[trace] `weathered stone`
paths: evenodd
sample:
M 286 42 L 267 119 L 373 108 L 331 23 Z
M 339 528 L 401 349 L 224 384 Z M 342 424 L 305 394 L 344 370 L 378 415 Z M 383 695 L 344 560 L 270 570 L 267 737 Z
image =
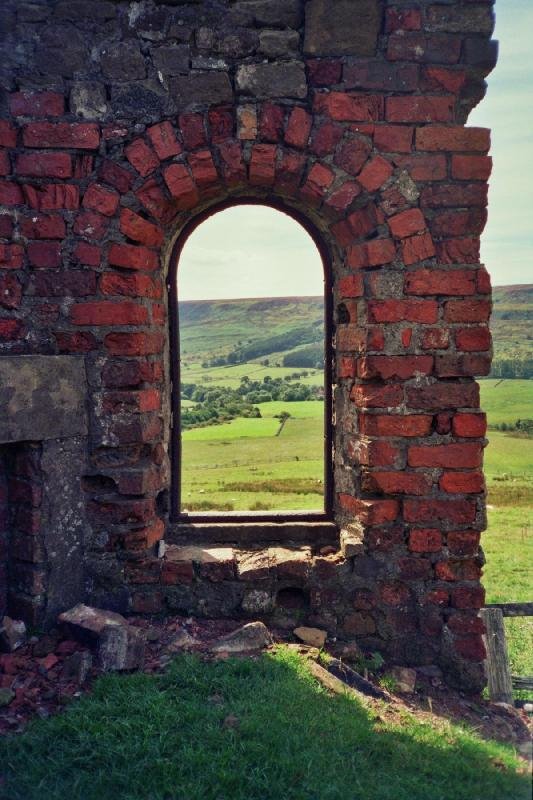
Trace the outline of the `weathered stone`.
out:
M 193 73 L 188 76 L 169 78 L 170 94 L 180 110 L 217 104 L 232 102 L 233 93 L 228 74 L 224 72 L 212 71 L 208 73 Z
M 302 22 L 302 12 L 300 0 L 241 0 L 233 6 L 233 12 L 245 14 L 259 26 L 269 25 L 279 27 L 299 28 Z
M 270 568 L 278 578 L 288 578 L 305 579 L 309 573 L 311 556 L 310 548 L 295 548 L 275 547 L 268 550 L 270 562 Z
M 5 356 L 0 359 L 0 402 L 3 412 L 0 418 L 0 442 L 44 440 L 87 433 L 85 399 L 87 387 L 83 359 L 71 356 L 36 356 Z
M 349 529 L 342 529 L 340 535 L 340 541 L 342 554 L 345 558 L 349 558 L 361 555 L 364 553 L 364 547 L 362 538 L 358 533 Z
M 390 669 L 389 674 L 395 679 L 395 691 L 402 693 L 412 693 L 415 689 L 417 673 L 415 669 L 405 667 L 395 666 Z
M 101 84 L 95 83 L 75 83 L 71 89 L 69 101 L 71 112 L 84 119 L 91 120 L 96 120 L 104 118 L 108 109 L 105 90 Z
M 91 653 L 85 650 L 76 652 L 69 656 L 64 660 L 61 675 L 61 679 L 67 682 L 74 682 L 80 685 L 84 683 L 92 666 L 93 661 Z
M 309 0 L 306 5 L 304 52 L 317 56 L 342 55 L 369 56 L 375 54 L 381 21 L 381 0 Z
M 219 70 L 228 71 L 228 62 L 222 58 L 203 56 L 199 56 L 197 57 L 193 57 L 192 62 L 192 68 L 202 70 Z
M 249 64 L 240 66 L 237 71 L 236 80 L 237 89 L 239 93 L 268 98 L 280 97 L 305 98 L 307 94 L 307 86 L 305 72 L 303 63 L 298 61 L 267 64 Z
M 173 636 L 171 642 L 166 646 L 165 650 L 170 653 L 176 653 L 185 650 L 189 650 L 199 645 L 200 644 L 199 640 L 194 637 L 184 629 L 182 629 Z
M 12 701 L 15 697 L 15 693 L 12 689 L 8 688 L 0 688 L 0 708 L 8 706 Z
M 128 625 L 127 620 L 120 614 L 110 611 L 94 608 L 83 604 L 79 604 L 71 609 L 59 615 L 58 622 L 68 633 L 78 640 L 92 644 L 96 643 L 104 628 L 113 626 L 118 627 Z
M 265 579 L 269 577 L 270 558 L 268 550 L 259 550 L 245 555 L 239 559 L 238 568 L 238 575 L 241 580 L 252 581 Z
M 327 636 L 327 631 L 316 628 L 301 626 L 294 629 L 293 633 L 304 643 L 317 648 L 322 649 L 325 643 Z
M 200 575 L 214 581 L 229 579 L 233 578 L 236 564 L 233 548 L 204 548 L 196 546 L 181 547 L 177 546 L 169 546 L 166 551 L 165 558 L 168 562 L 176 564 L 194 564 L 198 567 Z
M 222 653 L 235 654 L 257 652 L 266 647 L 272 643 L 272 638 L 268 629 L 262 622 L 257 621 L 245 625 L 228 635 L 220 638 L 209 647 L 212 653 Z
M 245 593 L 241 604 L 242 610 L 248 614 L 256 615 L 257 614 L 266 614 L 272 611 L 274 604 L 274 599 L 271 592 L 265 590 L 253 589 Z
M 129 42 L 115 43 L 101 50 L 100 55 L 100 62 L 102 71 L 106 78 L 115 81 L 143 80 L 146 76 L 146 66 L 138 44 L 136 42 L 128 41 Z
M 168 95 L 159 84 L 151 80 L 137 81 L 121 85 L 117 84 L 111 87 L 111 106 L 116 115 L 130 119 L 149 118 L 160 116 L 166 108 L 168 101 Z
M 98 662 L 100 667 L 104 672 L 113 671 L 123 671 L 141 669 L 144 664 L 145 651 L 146 643 L 144 633 L 140 630 L 128 625 L 123 626 L 111 624 L 104 627 L 100 634 L 98 644 Z
M 260 46 L 259 51 L 269 57 L 283 56 L 297 52 L 300 38 L 298 31 L 288 30 L 263 30 L 259 36 Z
M 0 651 L 5 652 L 12 652 L 22 646 L 26 641 L 26 626 L 24 622 L 19 620 L 14 620 L 8 616 L 4 616 L 0 625 Z
M 173 46 L 162 46 L 152 49 L 151 53 L 154 65 L 163 75 L 175 76 L 188 71 L 190 59 L 190 49 L 188 45 L 175 45 Z

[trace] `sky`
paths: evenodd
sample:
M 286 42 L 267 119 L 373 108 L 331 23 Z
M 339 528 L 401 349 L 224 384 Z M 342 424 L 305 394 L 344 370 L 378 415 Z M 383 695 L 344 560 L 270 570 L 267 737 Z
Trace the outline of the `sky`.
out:
M 496 27 L 494 36 L 500 43 L 498 65 L 488 77 L 488 90 L 484 99 L 470 114 L 468 125 L 492 128 L 493 169 L 489 189 L 489 219 L 482 237 L 481 259 L 491 274 L 493 285 L 502 285 L 533 282 L 533 48 L 530 43 L 533 26 L 533 0 L 496 0 Z M 320 257 L 309 234 L 293 219 L 271 208 L 260 206 L 239 206 L 217 213 L 199 226 L 186 243 L 179 263 L 179 297 L 186 300 L 303 295 L 318 295 L 323 293 L 323 273 Z

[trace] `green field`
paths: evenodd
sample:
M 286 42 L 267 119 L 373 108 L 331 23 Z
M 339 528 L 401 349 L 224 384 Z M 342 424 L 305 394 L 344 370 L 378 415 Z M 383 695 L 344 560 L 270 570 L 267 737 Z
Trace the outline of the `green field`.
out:
M 479 381 L 480 389 L 480 403 L 482 408 L 487 414 L 488 424 L 492 426 L 506 422 L 514 422 L 518 419 L 529 418 L 533 417 L 533 380 L 517 380 L 485 379 Z

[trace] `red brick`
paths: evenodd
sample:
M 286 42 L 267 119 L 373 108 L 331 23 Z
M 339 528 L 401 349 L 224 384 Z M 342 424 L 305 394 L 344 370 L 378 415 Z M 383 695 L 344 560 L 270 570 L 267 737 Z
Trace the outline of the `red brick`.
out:
M 390 8 L 386 10 L 385 33 L 392 33 L 398 31 L 411 31 L 420 30 L 422 22 L 420 10 L 413 8 L 400 9 L 398 8 Z
M 0 176 L 7 176 L 11 174 L 11 164 L 8 152 L 0 149 Z
M 234 118 L 231 108 L 218 107 L 220 108 L 211 108 L 208 112 L 208 116 L 209 128 L 212 142 L 219 143 L 231 138 L 233 134 Z
M 370 160 L 363 168 L 358 177 L 359 183 L 369 192 L 375 191 L 382 186 L 385 181 L 390 177 L 393 171 L 392 165 L 382 157 L 378 155 Z
M 346 181 L 326 199 L 325 204 L 327 207 L 339 212 L 345 211 L 361 191 L 359 185 L 354 181 Z
M 351 175 L 357 176 L 370 155 L 371 151 L 371 147 L 368 141 L 361 137 L 357 137 L 345 141 L 340 144 L 336 152 L 333 163 Z
M 401 606 L 407 604 L 411 597 L 411 593 L 409 589 L 405 584 L 398 582 L 394 583 L 384 584 L 380 587 L 380 598 L 385 605 L 396 606 Z
M 261 138 L 268 142 L 278 142 L 281 138 L 283 134 L 285 114 L 284 107 L 270 103 L 266 103 L 262 105 L 259 121 L 259 133 Z
M 437 183 L 427 187 L 422 191 L 421 198 L 421 202 L 422 206 L 431 208 L 452 207 L 487 206 L 487 192 L 488 188 L 485 183 L 456 183 Z
M 439 552 L 442 548 L 442 535 L 440 531 L 433 529 L 413 529 L 409 535 L 409 541 L 408 548 L 413 552 Z
M 326 156 L 333 152 L 342 138 L 344 131 L 342 125 L 327 121 L 318 126 L 313 133 L 310 145 L 310 150 L 317 155 L 321 157 Z
M 368 303 L 368 312 L 370 321 L 381 323 L 406 321 L 424 323 L 436 323 L 438 316 L 438 305 L 436 301 L 428 300 L 411 300 L 392 299 L 388 300 L 370 300 Z
M 110 222 L 109 218 L 92 211 L 85 211 L 77 215 L 75 219 L 73 229 L 75 233 L 94 241 L 98 241 L 102 240 L 108 229 Z
M 122 194 L 127 193 L 133 184 L 135 176 L 126 169 L 106 159 L 102 163 L 98 172 L 98 176 L 100 180 L 114 187 Z
M 485 626 L 482 619 L 478 615 L 456 613 L 450 615 L 447 620 L 447 625 L 450 630 L 455 633 L 465 635 L 476 633 L 481 634 L 485 633 Z
M 424 604 L 427 604 L 441 606 L 448 606 L 449 602 L 449 592 L 443 589 L 436 589 L 427 593 L 424 600 Z
M 474 499 L 448 499 L 444 500 L 422 499 L 406 499 L 404 503 L 404 518 L 406 522 L 422 522 L 435 524 L 439 520 L 446 523 L 465 524 L 473 523 L 476 516 L 476 505 Z
M 134 413 L 141 413 L 160 410 L 161 398 L 160 391 L 154 387 L 148 389 L 107 392 L 104 396 L 103 407 L 106 412 L 113 413 L 129 412 Z M 134 473 L 129 472 L 121 475 L 118 482 L 120 494 L 142 494 L 157 487 L 146 485 L 151 483 L 155 474 L 153 470 L 138 470 Z
M 102 379 L 105 386 L 109 388 L 123 388 L 137 386 L 142 383 L 157 383 L 162 379 L 163 373 L 162 363 L 159 361 L 137 360 L 120 360 L 110 359 L 106 361 L 102 370 Z
M 465 531 L 452 531 L 447 534 L 447 545 L 451 554 L 458 556 L 477 555 L 479 550 L 480 532 L 473 530 Z
M 80 263 L 90 266 L 99 266 L 101 261 L 101 249 L 99 246 L 86 243 L 87 242 L 80 241 L 75 246 L 73 253 L 74 259 Z
M 5 120 L 0 120 L 0 146 L 8 148 L 16 147 L 17 141 L 17 130 L 13 124 Z
M 481 635 L 466 637 L 459 637 L 454 640 L 454 648 L 461 656 L 467 660 L 477 662 L 481 662 L 485 660 L 487 656 L 485 646 Z
M 431 373 L 433 366 L 433 357 L 422 355 L 405 356 L 369 356 L 359 359 L 358 366 L 358 376 L 362 378 L 379 378 L 387 380 L 395 378 L 404 380 L 419 375 L 427 375 Z
M 453 419 L 452 426 L 454 435 L 464 437 L 470 437 L 477 438 L 485 436 L 487 426 L 485 413 L 456 413 Z
M 430 577 L 431 573 L 431 560 L 419 557 L 407 557 L 398 559 L 399 575 L 402 580 L 424 580 Z
M 433 328 L 424 330 L 422 337 L 421 344 L 422 349 L 444 349 L 448 348 L 450 339 L 449 334 L 449 330 L 446 328 Z
M 402 239 L 401 243 L 402 257 L 404 264 L 408 266 L 431 258 L 435 256 L 435 249 L 431 235 L 428 232 Z
M 354 385 L 350 394 L 350 399 L 359 407 L 365 407 L 369 408 L 380 407 L 392 407 L 400 405 L 403 400 L 403 389 L 401 385 L 397 384 L 387 384 L 383 385 L 379 384 L 362 383 Z
M 454 64 L 459 61 L 461 49 L 461 37 L 443 33 L 436 33 L 430 34 L 414 31 L 401 31 L 390 35 L 388 40 L 387 59 L 393 61 L 412 61 L 425 63 Z
M 477 443 L 452 443 L 437 445 L 415 445 L 410 447 L 408 451 L 408 465 L 414 467 L 470 468 L 479 467 L 481 463 L 482 447 Z
M 5 275 L 0 274 L 0 306 L 9 309 L 16 309 L 20 307 L 22 296 L 22 288 L 16 276 L 11 273 L 3 274 Z
M 44 211 L 61 209 L 70 210 L 76 210 L 79 206 L 79 190 L 77 186 L 61 184 L 45 184 L 38 187 L 28 186 L 23 187 L 26 203 L 32 208 Z M 23 202 L 21 197 L 17 202 Z M 1 190 L 0 192 L 0 202 L 1 200 Z M 16 188 L 20 191 L 19 187 Z
M 490 349 L 491 343 L 491 335 L 488 327 L 476 326 L 466 328 L 462 328 L 456 331 L 455 335 L 456 349 L 464 351 L 482 351 Z
M 107 334 L 104 340 L 104 344 L 106 348 L 112 355 L 135 356 L 162 353 L 164 345 L 163 337 L 161 333 L 126 332 L 122 333 L 113 333 Z
M 437 151 L 480 152 L 487 152 L 490 147 L 490 130 L 483 128 L 468 128 L 461 126 L 427 126 L 416 129 L 416 150 Z
M 109 249 L 108 258 L 109 264 L 118 267 L 137 270 L 152 271 L 157 269 L 159 261 L 157 253 L 145 247 L 126 244 L 119 244 L 113 243 Z
M 481 568 L 476 562 L 463 560 L 457 561 L 439 561 L 435 566 L 435 572 L 437 579 L 450 582 L 467 581 L 478 581 L 481 575 Z
M 465 376 L 468 377 L 489 375 L 491 367 L 491 357 L 489 352 L 478 352 L 476 353 L 448 354 L 437 354 L 435 358 L 435 374 L 442 378 L 459 377 Z
M 158 220 L 164 221 L 171 218 L 175 213 L 173 206 L 167 199 L 162 189 L 155 179 L 148 179 L 135 194 L 138 200 L 149 213 Z
M 460 180 L 473 180 L 486 181 L 490 177 L 492 166 L 492 159 L 488 156 L 452 155 L 451 170 L 452 178 Z
M 68 178 L 72 176 L 72 160 L 70 155 L 65 153 L 53 153 L 46 152 L 42 153 L 23 153 L 17 156 L 15 171 L 18 175 L 38 177 Z
M 190 150 L 196 149 L 207 144 L 207 140 L 206 135 L 203 115 L 191 113 L 192 114 L 183 114 L 179 116 L 179 123 L 183 140 L 186 148 Z
M 149 139 L 159 159 L 164 160 L 173 156 L 180 154 L 183 149 L 177 139 L 175 132 L 170 122 L 166 121 L 159 124 L 149 127 L 146 132 Z
M 85 353 L 96 349 L 98 345 L 93 334 L 89 332 L 84 332 L 78 331 L 73 333 L 65 331 L 65 332 L 58 331 L 54 333 L 60 353 Z
M 310 83 L 314 86 L 333 86 L 341 81 L 342 63 L 340 60 L 310 59 L 306 62 L 308 70 Z
M 386 119 L 390 122 L 444 122 L 451 121 L 453 117 L 454 96 L 449 96 L 414 95 L 410 96 L 388 97 L 386 101 Z
M 336 346 L 338 351 L 360 351 L 366 348 L 367 332 L 364 328 L 351 324 L 342 324 L 337 326 L 336 335 Z
M 9 181 L 0 181 L 0 205 L 9 206 L 14 206 L 22 204 L 24 201 L 23 193 L 19 185 Z
M 400 153 L 409 153 L 411 150 L 414 128 L 402 125 L 376 125 L 374 135 L 374 144 L 377 149 L 383 152 Z
M 399 238 L 404 238 L 422 232 L 426 227 L 425 219 L 421 211 L 417 208 L 413 208 L 390 217 L 388 223 L 391 231 L 393 235 Z
M 37 296 L 48 297 L 65 297 L 69 296 L 78 297 L 84 297 L 94 295 L 96 291 L 96 273 L 89 270 L 80 270 L 70 269 L 67 271 L 45 270 L 40 270 L 33 276 L 31 285 Z
M 192 174 L 193 179 L 197 186 L 201 189 L 207 186 L 217 183 L 218 179 L 217 171 L 210 150 L 201 150 L 189 155 L 188 159 Z
M 26 331 L 25 327 L 22 321 L 13 319 L 0 319 L 0 341 L 16 341 L 24 338 Z
M 302 149 L 306 147 L 308 142 L 312 123 L 312 116 L 299 106 L 292 109 L 289 117 L 285 134 L 285 141 L 291 146 Z
M 27 253 L 30 264 L 35 267 L 44 267 L 49 268 L 58 267 L 61 263 L 61 244 L 58 242 L 41 241 L 43 242 L 30 242 L 27 247 Z
M 439 237 L 444 237 L 479 236 L 484 229 L 487 219 L 487 212 L 485 208 L 479 207 L 472 207 L 472 208 L 461 210 L 445 210 L 434 213 L 430 225 L 431 230 L 434 236 Z
M 446 156 L 442 155 L 431 155 L 417 153 L 407 156 L 401 156 L 394 159 L 396 165 L 402 169 L 407 170 L 412 179 L 419 182 L 444 180 L 447 176 L 447 171 Z
M 449 239 L 437 243 L 437 257 L 440 264 L 475 264 L 479 263 L 480 255 L 480 246 L 479 237 L 469 237 L 460 239 Z
M 246 166 L 243 161 L 242 156 L 242 148 L 240 143 L 236 141 L 226 141 L 219 146 L 220 162 L 222 173 L 225 183 L 229 186 L 235 186 L 246 182 Z
M 119 195 L 114 191 L 106 188 L 96 183 L 94 183 L 89 186 L 84 195 L 83 202 L 84 207 L 98 212 L 106 216 L 113 216 L 118 207 L 119 201 Z
M 23 236 L 30 239 L 62 239 L 65 238 L 66 228 L 64 219 L 58 215 L 47 215 L 36 213 L 30 216 L 20 218 L 20 231 Z
M 359 420 L 360 432 L 366 435 L 376 436 L 417 437 L 429 435 L 431 431 L 432 417 L 425 415 L 405 415 L 404 413 L 395 415 L 359 414 Z
M 374 231 L 377 226 L 377 209 L 373 203 L 369 203 L 364 207 L 353 212 L 346 218 L 346 224 L 351 235 L 348 241 L 340 243 L 344 245 L 349 243 L 355 239 L 366 237 Z
M 328 93 L 316 93 L 313 102 L 313 110 L 319 114 L 326 114 L 336 121 L 345 122 L 368 122 L 379 121 L 383 116 L 383 98 L 377 95 L 361 94 L 349 94 L 333 91 Z
M 423 87 L 433 91 L 439 91 L 443 89 L 454 94 L 458 94 L 465 83 L 466 77 L 466 72 L 461 69 L 452 69 L 435 66 L 427 66 L 424 70 L 424 74 Z
M 405 282 L 405 294 L 424 295 L 471 295 L 475 293 L 475 274 L 473 270 L 450 270 L 428 269 L 421 269 L 406 273 Z
M 337 377 L 340 379 L 347 378 L 351 378 L 355 377 L 356 371 L 356 364 L 354 358 L 340 355 L 337 359 Z
M 307 200 L 320 200 L 333 182 L 335 178 L 335 173 L 329 168 L 317 162 L 312 167 L 308 175 L 305 183 L 301 190 L 301 196 L 309 199 Z
M 140 297 L 157 298 L 161 296 L 162 291 L 160 286 L 154 283 L 153 279 L 147 275 L 140 273 L 136 273 L 123 275 L 112 272 L 106 272 L 101 275 L 99 284 L 100 292 L 104 295 L 114 295 L 136 297 Z
M 9 103 L 10 111 L 13 116 L 24 116 L 37 118 L 41 117 L 52 116 L 58 117 L 64 115 L 64 95 L 52 91 L 34 92 L 22 91 L 24 92 L 16 92 L 9 95 Z
M 192 208 L 196 205 L 199 199 L 199 193 L 185 165 L 183 164 L 172 164 L 164 170 L 163 175 L 166 184 L 171 194 L 177 203 L 177 207 L 180 211 Z
M 394 243 L 391 239 L 375 239 L 363 244 L 351 246 L 348 249 L 346 262 L 349 267 L 356 268 L 379 266 L 389 263 L 395 260 L 396 256 L 396 251 Z
M 450 322 L 484 322 L 489 320 L 491 308 L 491 302 L 488 300 L 452 300 L 445 303 L 444 310 L 444 319 Z
M 123 208 L 120 217 L 120 229 L 123 234 L 129 238 L 144 245 L 157 247 L 162 244 L 164 236 L 163 230 L 158 226 L 148 221 L 128 208 Z
M 252 154 L 250 164 L 250 183 L 253 185 L 270 185 L 274 184 L 275 174 L 276 145 L 254 145 L 252 149 Z
M 12 218 L 4 214 L 0 215 L 0 238 L 10 239 L 12 238 L 14 225 Z M 21 219 L 21 225 L 24 221 L 24 218 Z M 48 238 L 54 238 L 52 237 L 45 237 Z M 37 238 L 36 236 L 31 238 Z
M 70 310 L 70 321 L 76 325 L 110 326 L 119 325 L 132 325 L 145 324 L 148 320 L 147 309 L 143 306 L 133 302 L 120 302 L 99 301 L 73 305 Z
M 395 500 L 366 500 L 342 493 L 338 495 L 340 505 L 347 511 L 353 513 L 363 524 L 376 525 L 396 520 L 399 512 L 399 503 Z
M 37 122 L 25 125 L 23 129 L 23 142 L 25 146 L 43 148 L 70 147 L 80 149 L 97 149 L 100 142 L 99 126 L 93 123 Z
M 479 493 L 484 491 L 485 487 L 483 475 L 481 472 L 463 472 L 455 471 L 442 474 L 439 483 L 440 490 L 450 493 Z
M 435 417 L 435 431 L 440 435 L 446 435 L 450 433 L 452 424 L 453 412 L 451 411 L 439 412 Z
M 478 609 L 483 607 L 485 603 L 485 590 L 480 586 L 478 587 L 459 587 L 451 589 L 451 605 L 455 608 L 462 608 L 460 609 L 471 608 Z
M 140 138 L 135 140 L 125 148 L 125 154 L 127 159 L 142 177 L 146 177 L 158 168 L 160 162 L 155 152 L 143 139 Z
M 340 279 L 338 283 L 338 289 L 341 297 L 346 298 L 361 297 L 364 293 L 364 288 L 362 275 L 359 272 L 358 274 L 350 275 Z
M 194 577 L 194 570 L 192 561 L 188 562 L 174 562 L 164 561 L 162 568 L 162 576 L 161 580 L 164 585 L 175 585 L 191 583 Z
M 0 269 L 19 269 L 23 263 L 24 248 L 18 244 L 0 244 Z
M 485 267 L 482 267 L 476 271 L 476 289 L 479 294 L 491 294 L 491 279 L 489 274 Z
M 411 473 L 404 471 L 392 471 L 390 472 L 369 472 L 363 474 L 362 486 L 364 491 L 390 494 L 426 495 L 431 490 L 432 484 L 431 478 L 419 473 Z

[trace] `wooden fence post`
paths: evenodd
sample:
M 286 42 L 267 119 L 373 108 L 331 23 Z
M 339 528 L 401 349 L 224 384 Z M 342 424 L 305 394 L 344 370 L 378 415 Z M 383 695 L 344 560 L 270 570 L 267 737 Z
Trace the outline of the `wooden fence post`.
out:
M 480 613 L 486 628 L 485 641 L 487 652 L 487 666 L 488 688 L 490 699 L 494 702 L 501 702 L 513 705 L 512 685 L 503 618 L 503 612 L 497 608 L 483 608 Z

